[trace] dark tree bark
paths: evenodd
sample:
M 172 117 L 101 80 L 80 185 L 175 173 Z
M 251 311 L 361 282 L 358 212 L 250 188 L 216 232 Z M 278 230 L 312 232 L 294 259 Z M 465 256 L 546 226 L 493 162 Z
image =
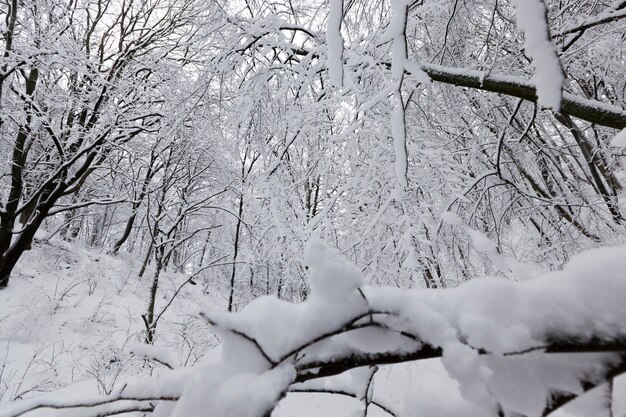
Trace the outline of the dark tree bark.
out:
M 244 199 L 242 194 L 239 200 L 238 213 L 238 217 L 236 225 L 235 234 L 233 256 L 233 262 L 231 275 L 230 280 L 230 289 L 228 307 L 228 311 L 232 313 L 234 302 L 235 281 L 236 275 L 236 264 L 238 253 L 239 246 L 240 232 L 242 220 Z

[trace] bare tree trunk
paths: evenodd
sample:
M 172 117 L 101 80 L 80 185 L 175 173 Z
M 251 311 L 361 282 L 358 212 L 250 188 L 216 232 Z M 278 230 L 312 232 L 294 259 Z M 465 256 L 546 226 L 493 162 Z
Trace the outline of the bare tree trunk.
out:
M 204 259 L 206 255 L 207 248 L 209 244 L 211 235 L 211 230 L 208 230 L 206 239 L 203 245 L 202 250 L 199 257 L 198 256 L 197 268 L 199 269 L 203 264 Z
M 32 118 L 32 109 L 26 108 L 27 117 L 24 125 L 19 128 L 13 147 L 11 173 L 11 184 L 7 200 L 0 215 L 0 290 L 8 285 L 10 274 L 20 256 L 24 251 L 29 249 L 34 232 L 28 241 L 23 240 L 31 233 L 24 235 L 24 239 L 18 239 L 21 243 L 17 246 L 13 244 L 13 229 L 17 215 L 18 206 L 23 193 L 23 172 L 27 156 L 26 142 L 29 136 L 29 128 Z M 32 69 L 26 81 L 26 95 L 33 97 L 39 74 L 37 69 Z M 13 8 L 17 7 L 17 2 L 14 2 Z M 42 219 L 38 219 L 40 224 Z
M 154 341 L 155 326 L 154 321 L 154 316 L 155 306 L 158 288 L 159 278 L 163 266 L 162 262 L 163 252 L 160 248 L 155 254 L 155 271 L 153 277 L 150 293 L 150 297 L 148 305 L 147 314 L 143 316 L 145 327 L 146 325 L 146 335 L 145 342 L 151 345 Z
M 49 200 L 44 204 L 40 205 L 33 217 L 29 222 L 16 237 L 10 245 L 10 247 L 5 251 L 0 259 L 0 290 L 8 285 L 9 278 L 11 273 L 18 261 L 20 257 L 25 251 L 29 250 L 35 234 L 52 206 L 52 204 Z
M 236 271 L 236 264 L 239 246 L 239 241 L 243 210 L 243 206 L 244 202 L 242 193 L 239 200 L 238 216 L 235 233 L 232 271 L 230 281 L 230 290 L 228 306 L 228 311 L 232 312 L 233 308 L 234 298 L 235 283 Z
M 78 234 L 77 230 L 75 234 L 73 230 L 74 223 L 78 214 L 79 209 L 73 209 L 67 210 L 64 214 L 64 225 L 59 231 L 60 235 L 63 240 L 70 241 L 70 237 L 75 238 Z M 70 201 L 70 205 L 76 204 L 78 201 L 78 193 L 74 193 Z
M 610 378 L 607 384 L 607 406 L 608 416 L 610 417 L 614 417 L 613 399 L 614 393 L 614 378 Z
M 139 278 L 142 278 L 149 264 L 149 261 L 153 250 L 153 246 L 154 245 L 150 244 L 147 252 L 138 275 Z
M 94 217 L 92 224 L 91 230 L 89 236 L 88 245 L 94 247 L 99 245 L 101 238 L 103 224 L 105 220 L 106 214 L 101 213 L 97 213 Z
M 620 187 L 619 182 L 610 171 L 606 165 L 602 156 L 598 150 L 597 151 L 568 115 L 556 115 L 557 120 L 567 127 L 571 133 L 580 149 L 587 165 L 597 192 L 598 192 L 604 201 L 615 222 L 619 224 L 624 220 L 618 206 L 617 197 L 617 193 Z
M 155 172 L 153 169 L 153 165 L 155 160 L 154 150 L 151 155 L 151 163 L 144 179 L 140 193 L 136 198 L 132 205 L 131 214 L 127 221 L 123 232 L 119 239 L 114 244 L 110 252 L 111 254 L 115 255 L 126 241 L 130 235 L 140 207 L 147 193 L 148 186 Z
M 83 215 L 78 215 L 78 218 L 73 218 L 75 219 L 70 220 L 69 227 L 66 232 L 63 236 L 63 239 L 70 242 L 75 241 L 79 234 L 82 227 L 83 219 Z

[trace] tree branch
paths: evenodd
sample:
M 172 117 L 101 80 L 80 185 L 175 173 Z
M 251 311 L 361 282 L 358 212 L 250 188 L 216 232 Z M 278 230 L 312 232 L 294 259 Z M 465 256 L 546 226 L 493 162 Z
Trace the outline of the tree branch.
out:
M 476 70 L 460 68 L 454 68 L 431 64 L 421 64 L 421 69 L 427 73 L 433 81 L 497 93 L 519 98 L 537 103 L 536 87 L 530 82 L 517 77 L 487 74 Z M 619 129 L 626 129 L 626 110 L 619 107 L 594 100 L 585 99 L 569 93 L 564 93 L 561 108 L 562 112 L 586 121 L 603 126 Z M 385 63 L 389 68 L 391 63 Z

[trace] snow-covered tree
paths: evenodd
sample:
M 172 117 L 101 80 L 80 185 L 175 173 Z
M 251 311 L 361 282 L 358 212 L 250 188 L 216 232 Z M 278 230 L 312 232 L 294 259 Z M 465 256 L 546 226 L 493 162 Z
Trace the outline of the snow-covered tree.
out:
M 38 229 L 47 217 L 73 208 L 114 203 L 112 198 L 90 198 L 90 193 L 80 193 L 89 177 L 117 153 L 118 148 L 139 135 L 159 129 L 161 116 L 173 102 L 163 103 L 164 83 L 173 67 L 182 66 L 192 57 L 186 57 L 186 49 L 199 29 L 192 24 L 203 14 L 196 1 L 155 1 L 125 2 L 95 0 L 70 2 L 66 5 L 45 1 L 20 2 L 12 0 L 2 5 L 4 52 L 0 78 L 2 143 L 0 151 L 5 162 L 0 189 L 3 199 L 0 220 L 0 288 L 7 285 L 10 274 L 23 252 L 29 248 Z M 74 198 L 70 204 L 62 204 L 64 197 L 74 195 L 86 197 L 86 202 Z

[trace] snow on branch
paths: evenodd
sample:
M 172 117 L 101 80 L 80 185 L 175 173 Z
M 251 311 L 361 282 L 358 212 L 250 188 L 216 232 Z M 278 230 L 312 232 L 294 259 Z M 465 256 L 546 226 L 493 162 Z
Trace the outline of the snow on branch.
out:
M 430 81 L 487 91 L 519 98 L 538 103 L 537 84 L 516 76 L 487 73 L 469 68 L 453 67 L 424 63 L 417 63 L 406 61 L 404 70 L 415 77 L 421 83 L 426 84 Z M 626 111 L 620 107 L 592 99 L 585 98 L 563 91 L 560 104 L 560 111 L 582 120 L 602 126 L 618 129 L 626 129 Z M 313 58 L 320 58 L 316 48 L 308 49 L 300 46 L 296 47 L 292 45 L 289 50 L 295 55 Z M 362 106 L 364 109 L 370 108 L 393 92 L 393 88 L 385 88 L 367 104 Z M 391 69 L 392 62 L 382 60 L 379 64 Z M 388 38 L 393 32 L 385 32 L 383 40 L 392 40 Z M 257 42 L 265 34 L 261 34 L 256 38 Z
M 562 89 L 564 79 L 561 65 L 550 36 L 546 7 L 543 0 L 514 0 L 518 25 L 524 33 L 526 53 L 531 57 L 535 72 L 533 79 L 536 86 L 539 106 L 550 108 L 557 112 L 561 111 Z
M 385 32 L 381 37 L 380 42 L 383 43 L 392 40 L 392 55 L 391 72 L 392 82 L 394 86 L 394 92 L 391 99 L 393 107 L 390 118 L 391 124 L 391 131 L 393 139 L 393 145 L 395 156 L 395 173 L 400 186 L 405 187 L 408 185 L 407 171 L 408 167 L 408 159 L 406 141 L 405 109 L 402 94 L 402 86 L 408 59 L 407 52 L 406 29 L 409 5 L 406 0 L 391 0 L 392 15 L 391 20 Z
M 124 389 L 120 392 L 105 396 L 79 399 L 74 401 L 68 400 L 35 399 L 22 401 L 14 404 L 0 411 L 0 416 L 5 417 L 17 417 L 30 414 L 41 409 L 64 410 L 83 409 L 80 415 L 84 417 L 113 415 L 120 414 L 120 409 L 125 410 L 122 412 L 143 411 L 150 411 L 154 409 L 150 402 L 160 401 L 162 402 L 177 401 L 180 396 L 174 396 L 163 393 L 155 395 L 143 395 L 136 392 L 126 392 Z M 147 387 L 144 385 L 141 391 L 148 391 Z
M 567 26 L 554 35 L 556 37 L 564 36 L 565 35 L 580 31 L 583 31 L 596 26 L 626 18 L 626 9 L 622 9 L 620 10 L 610 10 L 600 14 L 588 18 L 576 24 Z
M 533 83 L 515 76 L 487 74 L 483 72 L 467 68 L 456 68 L 430 64 L 421 64 L 420 67 L 433 81 L 492 92 L 520 98 L 533 102 L 537 102 L 537 90 Z M 616 106 L 595 100 L 585 99 L 569 93 L 563 93 L 560 111 L 585 121 L 603 126 L 619 129 L 626 129 L 626 110 Z M 390 68 L 391 63 L 383 63 Z
M 509 415 L 544 416 L 594 387 L 626 371 L 626 305 L 622 302 L 626 289 L 626 248 L 595 249 L 575 256 L 561 271 L 548 272 L 521 283 L 499 278 L 473 279 L 456 288 L 440 290 L 409 290 L 364 286 L 361 271 L 318 238 L 313 238 L 305 247 L 305 262 L 310 272 L 311 294 L 306 302 L 294 304 L 269 296 L 258 298 L 237 313 L 209 312 L 202 314 L 222 341 L 221 356 L 214 362 L 206 361 L 193 367 L 168 370 L 162 378 L 139 381 L 110 396 L 76 400 L 26 400 L 9 405 L 0 413 L 1 417 L 28 416 L 31 411 L 45 409 L 82 409 L 85 416 L 109 415 L 121 410 L 148 411 L 153 405 L 156 416 L 197 417 L 208 415 L 231 417 L 261 417 L 267 415 L 288 392 L 314 392 L 322 389 L 302 383 L 333 376 L 365 366 L 371 367 L 440 358 L 448 374 L 457 381 L 464 399 L 460 404 L 481 411 L 479 415 Z M 337 393 L 377 405 L 369 390 L 373 375 L 370 371 L 366 389 L 360 393 L 337 389 Z M 157 352 L 146 352 L 149 357 L 162 356 Z
M 343 85 L 343 39 L 341 34 L 341 30 L 343 15 L 343 0 L 329 0 L 330 4 L 330 9 L 327 24 L 327 49 L 328 47 L 327 63 L 330 81 L 335 88 L 341 88 Z

